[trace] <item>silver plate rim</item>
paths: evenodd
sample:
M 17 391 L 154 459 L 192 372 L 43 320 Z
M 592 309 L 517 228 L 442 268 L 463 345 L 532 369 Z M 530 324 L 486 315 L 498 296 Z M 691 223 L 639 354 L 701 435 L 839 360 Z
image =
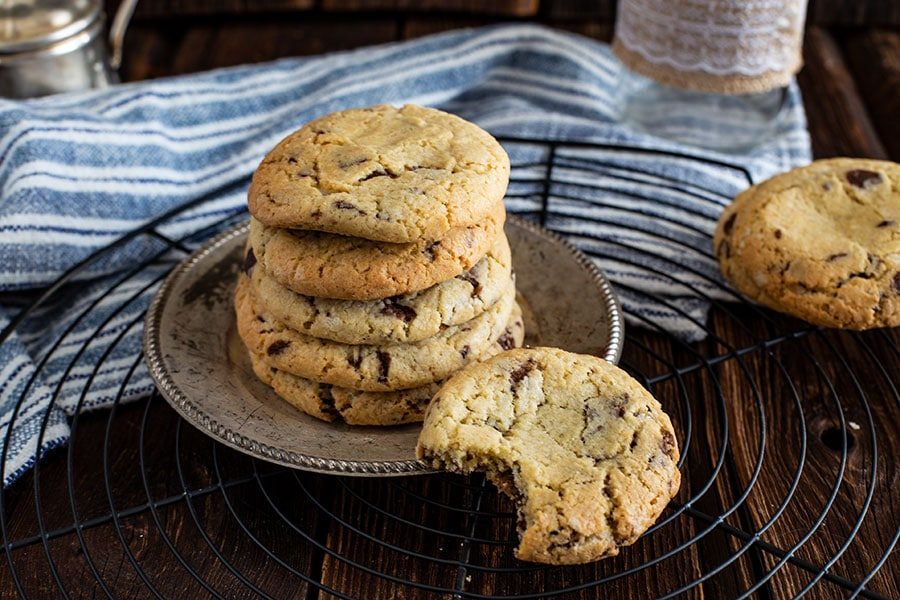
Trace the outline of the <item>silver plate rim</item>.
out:
M 177 282 L 189 271 L 225 243 L 248 232 L 249 224 L 244 223 L 215 236 L 179 264 L 165 279 L 153 299 L 145 315 L 142 345 L 145 360 L 150 374 L 162 396 L 181 417 L 211 437 L 237 450 L 266 461 L 313 472 L 347 475 L 372 475 L 391 476 L 425 474 L 435 471 L 420 460 L 373 461 L 332 459 L 291 452 L 276 448 L 238 433 L 219 423 L 186 395 L 174 382 L 166 368 L 161 355 L 160 324 L 165 306 Z M 619 303 L 609 281 L 591 259 L 561 236 L 523 218 L 509 215 L 507 219 L 517 226 L 565 247 L 596 281 L 601 292 L 609 324 L 604 359 L 616 365 L 621 356 L 624 337 L 624 320 Z

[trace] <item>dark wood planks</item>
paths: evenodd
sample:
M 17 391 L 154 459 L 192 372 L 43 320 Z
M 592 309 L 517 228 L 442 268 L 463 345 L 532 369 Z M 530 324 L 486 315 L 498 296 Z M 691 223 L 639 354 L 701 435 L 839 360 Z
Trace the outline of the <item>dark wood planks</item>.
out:
M 896 474 L 900 430 L 889 414 L 896 411 L 896 389 L 891 388 L 891 375 L 900 372 L 898 356 L 885 351 L 872 356 L 868 351 L 881 345 L 876 340 L 880 334 L 837 335 L 816 333 L 776 346 L 771 354 L 760 352 L 740 361 L 730 360 L 717 369 L 734 415 L 731 419 L 731 457 L 745 487 L 754 469 L 761 440 L 759 419 L 765 417 L 765 452 L 757 480 L 740 511 L 748 533 L 765 530 L 760 539 L 786 551 L 797 545 L 796 557 L 818 566 L 813 572 L 787 564 L 779 566 L 780 555 L 756 549 L 761 570 L 776 598 L 796 595 L 838 552 L 857 526 L 859 530 L 846 552 L 830 569 L 830 574 L 852 581 L 862 580 L 887 548 L 894 531 L 883 524 L 900 519 L 900 504 L 890 490 Z M 867 589 L 887 597 L 896 597 L 898 590 L 888 571 L 882 569 L 870 582 Z M 878 460 L 873 491 L 874 505 L 863 512 L 871 469 L 876 457 L 870 446 L 876 439 Z M 846 418 L 849 444 L 846 467 L 841 475 L 840 414 Z M 730 323 L 715 314 L 716 328 L 729 338 Z M 874 436 L 870 433 L 866 407 L 872 411 Z M 806 452 L 800 448 L 805 424 Z M 832 486 L 839 488 L 832 500 Z M 824 522 L 815 525 L 820 514 Z
M 601 20 L 609 22 L 614 22 L 617 0 L 543 0 L 541 4 L 542 15 L 549 19 L 582 22 L 586 20 Z
M 151 0 L 138 2 L 135 13 L 136 19 L 176 16 L 193 16 L 252 13 L 261 13 L 275 11 L 285 12 L 309 10 L 315 8 L 316 0 Z M 107 0 L 107 6 L 116 0 Z
M 57 452 L 41 465 L 41 513 L 45 518 L 45 530 L 62 529 L 47 545 L 63 586 L 86 596 L 105 595 L 97 576 L 115 597 L 145 597 L 152 588 L 164 597 L 207 596 L 210 590 L 228 597 L 241 597 L 260 591 L 279 597 L 305 597 L 308 585 L 270 557 L 264 549 L 282 557 L 289 566 L 303 573 L 314 572 L 315 547 L 309 542 L 284 535 L 285 525 L 271 510 L 259 483 L 254 478 L 250 459 L 219 446 L 189 425 L 180 426 L 178 416 L 157 397 L 150 410 L 144 437 L 144 455 L 149 497 L 141 477 L 139 443 L 145 403 L 119 409 L 116 414 L 104 412 L 81 416 L 74 441 L 73 496 L 67 494 L 66 450 Z M 33 540 L 11 554 L 25 592 L 33 597 L 53 597 L 59 592 L 40 541 Z M 38 533 L 33 488 L 34 474 L 28 474 L 7 496 L 11 540 L 27 540 Z M 293 477 L 273 476 L 262 478 L 271 494 L 293 498 L 285 513 L 304 530 L 315 532 L 314 512 L 293 487 Z M 111 512 L 102 458 L 107 421 L 112 422 L 108 454 L 112 459 L 108 473 L 113 507 L 123 513 L 118 523 L 104 517 Z M 0 596 L 14 591 L 12 577 L 5 559 L 0 565 Z M 70 497 L 78 512 L 78 522 L 84 523 L 82 545 L 71 525 L 76 521 L 70 506 Z M 220 480 L 240 482 L 225 489 L 215 487 Z M 249 539 L 242 526 L 252 531 L 258 540 Z M 159 504 L 152 510 L 147 506 L 150 501 Z
M 534 16 L 538 11 L 539 0 L 496 0 L 489 2 L 484 2 L 480 0 L 321 0 L 322 9 L 326 11 L 347 12 L 372 10 L 418 12 L 437 11 L 498 15 L 514 17 L 523 17 Z
M 510 17 L 533 17 L 537 15 L 553 20 L 583 20 L 600 19 L 611 22 L 615 16 L 617 0 L 498 0 L 487 2 L 475 0 L 212 0 L 141 0 L 136 12 L 138 18 L 148 17 L 154 18 L 175 16 L 225 14 L 256 14 L 270 12 L 315 11 L 341 13 L 368 11 L 397 12 L 447 12 L 485 14 Z M 892 26 L 900 24 L 900 5 L 893 0 L 809 0 L 807 21 L 812 24 L 827 26 L 852 26 L 857 25 Z M 118 0 L 106 0 L 110 15 L 117 4 Z
M 897 111 L 900 107 L 900 32 L 883 29 L 850 31 L 842 39 L 842 45 L 847 65 L 851 71 L 873 122 L 892 160 L 896 161 L 900 160 L 900 116 Z
M 298 15 L 261 17 L 249 21 L 244 19 L 205 20 L 193 25 L 158 28 L 147 23 L 136 24 L 126 37 L 122 73 L 123 79 L 129 81 L 166 75 L 174 75 L 288 57 L 319 54 L 355 48 L 360 45 L 370 45 L 396 41 L 400 36 L 400 23 L 394 19 L 381 17 L 344 23 L 319 17 L 307 18 Z
M 817 157 L 854 156 L 877 158 L 886 158 L 887 153 L 865 109 L 854 80 L 842 58 L 839 49 L 832 36 L 823 29 L 812 27 L 807 31 L 804 48 L 804 66 L 797 77 L 802 88 L 814 153 Z
M 872 25 L 879 26 L 900 24 L 900 5 L 894 0 L 809 0 L 808 15 L 808 21 L 820 25 Z

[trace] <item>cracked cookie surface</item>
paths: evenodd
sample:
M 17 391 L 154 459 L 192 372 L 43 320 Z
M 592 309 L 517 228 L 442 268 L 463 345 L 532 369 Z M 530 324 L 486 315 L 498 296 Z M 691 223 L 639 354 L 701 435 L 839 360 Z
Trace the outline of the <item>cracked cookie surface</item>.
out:
M 455 277 L 471 268 L 488 253 L 498 236 L 502 235 L 505 211 L 502 204 L 496 214 L 476 225 L 453 228 L 440 240 L 393 244 L 318 232 L 270 228 L 254 219 L 250 221 L 249 239 L 253 254 L 245 263 L 260 263 L 268 274 L 284 286 L 302 295 L 347 300 L 374 300 L 421 291 L 438 283 Z
M 448 380 L 428 407 L 416 454 L 432 466 L 458 472 L 485 471 L 489 479 L 517 502 L 520 542 L 515 555 L 523 560 L 555 564 L 583 563 L 618 554 L 618 547 L 633 543 L 658 517 L 680 486 L 679 451 L 671 422 L 655 398 L 621 369 L 597 357 L 574 354 L 550 347 L 506 351 L 484 362 L 467 367 Z
M 254 294 L 264 309 L 276 319 L 289 327 L 307 335 L 349 344 L 376 344 L 416 342 L 435 335 L 448 326 L 458 325 L 479 315 L 497 302 L 511 283 L 511 259 L 509 245 L 505 235 L 500 233 L 489 253 L 470 269 L 453 278 L 416 293 L 371 301 L 339 300 L 300 295 L 290 290 L 279 283 L 262 268 L 251 268 L 250 273 Z
M 426 407 L 443 382 L 436 382 L 421 387 L 392 392 L 366 392 L 319 383 L 284 372 L 268 365 L 262 356 L 251 353 L 250 357 L 254 372 L 283 399 L 300 410 L 312 416 L 329 422 L 339 420 L 351 425 L 370 425 L 387 426 L 421 421 Z M 515 304 L 510 319 L 499 339 L 475 360 L 483 360 L 500 352 L 521 346 L 524 336 L 524 325 L 520 308 Z
M 509 160 L 503 148 L 490 134 L 457 116 L 433 109 L 410 105 L 398 109 L 386 104 L 367 108 L 346 110 L 315 119 L 280 142 L 263 160 L 255 172 L 248 195 L 249 211 L 260 221 L 275 227 L 323 231 L 374 240 L 398 243 L 442 238 L 451 228 L 473 225 L 494 213 L 503 200 L 509 174 Z
M 716 228 L 713 247 L 724 275 L 738 291 L 762 304 L 821 326 L 857 329 L 900 325 L 900 164 L 884 161 L 843 158 L 824 160 L 776 176 L 741 193 L 723 212 Z
M 266 363 L 278 369 L 311 380 L 364 391 L 383 392 L 418 387 L 446 378 L 483 353 L 501 337 L 515 302 L 515 287 L 511 284 L 494 306 L 468 322 L 444 330 L 433 337 L 411 344 L 371 345 L 350 345 L 307 336 L 287 327 L 262 310 L 252 293 L 249 279 L 241 273 L 235 290 L 235 305 L 238 332 L 249 352 L 263 356 Z

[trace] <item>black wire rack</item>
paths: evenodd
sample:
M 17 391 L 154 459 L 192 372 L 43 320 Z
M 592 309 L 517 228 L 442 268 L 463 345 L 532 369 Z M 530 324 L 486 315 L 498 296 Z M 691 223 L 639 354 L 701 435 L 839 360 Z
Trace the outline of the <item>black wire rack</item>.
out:
M 36 467 L 0 495 L 0 533 L 6 570 L 0 569 L 0 594 L 77 597 L 241 597 L 434 598 L 643 597 L 897 597 L 898 560 L 893 551 L 900 536 L 896 492 L 900 354 L 895 331 L 840 333 L 812 327 L 751 305 L 699 268 L 628 258 L 648 251 L 619 238 L 581 246 L 599 260 L 632 261 L 680 286 L 684 294 L 713 307 L 707 324 L 670 299 L 621 283 L 617 288 L 682 316 L 705 330 L 706 340 L 692 344 L 670 334 L 646 312 L 633 313 L 621 365 L 651 390 L 673 417 L 682 450 L 683 488 L 655 526 L 618 557 L 580 567 L 550 567 L 517 562 L 511 552 L 517 542 L 514 506 L 480 476 L 435 475 L 384 480 L 315 475 L 268 464 L 227 449 L 182 422 L 155 391 L 129 403 L 125 391 L 143 359 L 137 355 L 109 410 L 75 414 L 69 445 L 36 456 Z M 557 174 L 572 164 L 565 151 L 574 148 L 668 156 L 733 173 L 753 183 L 746 168 L 687 155 L 616 146 L 504 138 L 505 145 L 536 148 L 540 158 L 514 163 L 509 207 L 561 233 L 566 211 L 553 203 L 574 186 L 603 195 L 603 183 L 561 181 Z M 46 309 L 69 282 L 135 240 L 154 238 L 161 249 L 110 284 L 109 293 L 155 268 L 154 286 L 175 263 L 208 237 L 246 218 L 240 213 L 178 240 L 160 230 L 190 209 L 247 185 L 242 179 L 164 215 L 90 256 L 43 292 L 20 297 L 22 311 L 0 336 L 1 344 L 30 316 Z M 578 164 L 606 181 L 647 181 L 648 172 L 587 157 Z M 654 184 L 702 199 L 724 202 L 721 193 L 652 174 Z M 708 258 L 709 253 L 634 220 L 633 226 L 616 222 L 623 231 L 648 235 Z M 63 344 L 89 345 L 91 339 L 71 340 L 72 325 L 62 330 L 37 369 Z M 106 353 L 85 377 L 85 389 L 105 367 Z M 122 296 L 114 315 L 138 300 L 141 290 Z M 685 269 L 703 280 L 703 287 L 678 279 Z M 40 426 L 44 435 L 54 397 Z M 92 333 L 103 335 L 113 316 Z M 117 335 L 140 325 L 137 318 Z

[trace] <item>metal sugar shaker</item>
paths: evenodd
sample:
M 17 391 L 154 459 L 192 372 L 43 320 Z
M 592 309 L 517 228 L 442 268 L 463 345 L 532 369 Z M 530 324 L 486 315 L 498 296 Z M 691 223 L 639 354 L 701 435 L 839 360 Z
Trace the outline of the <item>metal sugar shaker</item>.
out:
M 122 43 L 127 26 L 138 0 L 122 0 L 110 28 L 108 43 L 105 34 L 105 19 L 101 0 L 0 0 L 0 97 L 27 98 L 63 92 L 105 87 L 118 81 L 117 70 L 121 62 Z

